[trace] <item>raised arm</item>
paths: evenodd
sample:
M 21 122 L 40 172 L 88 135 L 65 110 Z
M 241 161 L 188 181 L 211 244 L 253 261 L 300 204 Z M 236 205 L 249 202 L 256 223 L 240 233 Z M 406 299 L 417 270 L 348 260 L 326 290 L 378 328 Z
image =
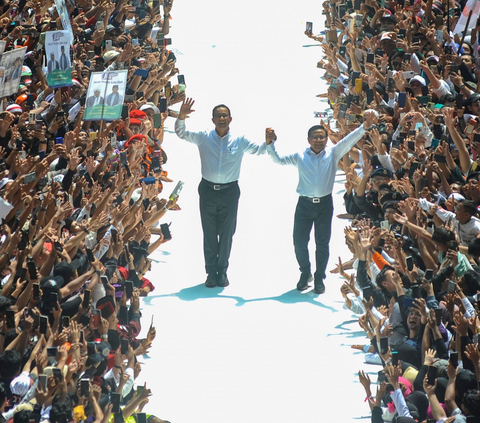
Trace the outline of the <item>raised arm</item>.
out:
M 186 117 L 196 110 L 193 110 L 193 106 L 195 102 L 192 98 L 186 98 L 182 103 L 178 117 L 175 123 L 175 131 L 178 137 L 180 138 L 198 145 L 201 143 L 202 139 L 198 133 L 189 132 L 186 130 L 185 121 Z
M 470 156 L 464 141 L 457 131 L 455 127 L 455 119 L 453 116 L 454 109 L 450 108 L 441 109 L 445 119 L 445 123 L 450 134 L 458 150 L 461 168 L 462 172 L 467 172 L 470 167 L 471 161 Z
M 275 163 L 283 165 L 289 165 L 298 166 L 298 152 L 291 155 L 285 156 L 279 156 L 275 148 L 274 141 L 276 141 L 277 137 L 274 130 L 271 128 L 266 128 L 266 139 L 267 151 L 270 156 Z

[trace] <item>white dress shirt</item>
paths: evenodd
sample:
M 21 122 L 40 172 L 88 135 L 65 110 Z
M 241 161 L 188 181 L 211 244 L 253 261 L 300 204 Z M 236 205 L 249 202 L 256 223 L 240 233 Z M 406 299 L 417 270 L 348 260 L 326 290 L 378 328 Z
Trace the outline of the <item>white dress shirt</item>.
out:
M 302 153 L 298 152 L 281 158 L 276 151 L 273 143 L 267 146 L 267 150 L 275 163 L 286 165 L 292 165 L 298 167 L 299 181 L 297 188 L 297 193 L 301 196 L 313 198 L 326 196 L 332 193 L 335 176 L 339 160 L 362 138 L 366 131 L 361 124 L 361 126 L 349 134 L 335 145 L 331 147 L 327 146 L 324 150 L 317 154 L 308 148 Z
M 186 130 L 185 121 L 177 119 L 175 125 L 175 131 L 178 137 L 197 145 L 199 150 L 201 162 L 201 172 L 204 179 L 213 183 L 223 184 L 239 180 L 241 163 L 244 153 L 260 155 L 265 153 L 267 147 L 266 143 L 260 145 L 250 142 L 243 136 L 238 136 L 232 135 L 230 131 L 224 136 L 220 137 L 215 130 L 208 132 L 190 132 Z

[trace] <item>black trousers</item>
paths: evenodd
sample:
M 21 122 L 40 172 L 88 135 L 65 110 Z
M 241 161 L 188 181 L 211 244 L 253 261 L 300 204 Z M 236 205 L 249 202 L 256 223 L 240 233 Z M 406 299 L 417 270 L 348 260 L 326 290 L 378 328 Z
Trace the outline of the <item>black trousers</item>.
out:
M 310 235 L 313 224 L 315 229 L 316 257 L 316 263 L 315 280 L 320 281 L 326 278 L 325 272 L 329 257 L 329 243 L 331 235 L 331 224 L 333 213 L 333 206 L 332 195 L 322 197 L 320 203 L 314 203 L 305 197 L 299 197 L 295 213 L 293 237 L 296 257 L 301 273 L 307 273 L 311 272 L 311 268 L 308 249 L 308 243 L 310 239 Z
M 204 237 L 204 253 L 206 270 L 207 274 L 212 274 L 226 272 L 228 267 L 233 238 L 236 228 L 238 205 L 240 194 L 238 183 L 232 183 L 220 190 L 215 190 L 211 184 L 203 180 L 199 184 L 198 190 L 200 198 L 200 209 L 201 219 Z

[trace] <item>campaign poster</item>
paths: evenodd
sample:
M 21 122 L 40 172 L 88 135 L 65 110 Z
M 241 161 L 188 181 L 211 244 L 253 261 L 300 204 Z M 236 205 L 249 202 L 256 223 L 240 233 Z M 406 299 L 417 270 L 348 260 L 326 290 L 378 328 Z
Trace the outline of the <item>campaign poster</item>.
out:
M 73 44 L 74 40 L 73 32 L 72 29 L 69 17 L 69 14 L 66 5 L 65 0 L 55 0 L 55 5 L 62 24 L 64 30 L 69 32 L 68 33 L 70 38 L 69 40 L 69 44 Z
M 122 109 L 125 95 L 127 76 L 128 70 L 118 70 L 120 71 L 102 72 L 96 72 L 91 74 L 85 105 L 84 120 L 99 120 L 112 121 L 121 118 Z
M 68 86 L 72 86 L 72 78 L 71 74 L 72 66 L 70 60 L 70 41 L 68 31 L 62 30 L 64 31 L 57 31 L 47 32 L 45 41 L 47 77 L 47 82 L 50 88 L 54 88 Z
M 20 83 L 23 63 L 25 54 L 27 50 L 27 46 L 19 49 L 15 49 L 7 52 L 2 55 L 0 61 L 0 98 L 3 97 L 9 96 L 17 92 Z

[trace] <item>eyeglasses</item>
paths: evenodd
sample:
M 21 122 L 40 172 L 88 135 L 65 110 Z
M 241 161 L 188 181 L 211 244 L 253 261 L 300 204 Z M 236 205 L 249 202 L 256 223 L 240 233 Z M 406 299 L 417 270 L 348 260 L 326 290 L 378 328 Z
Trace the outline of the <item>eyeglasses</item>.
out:
M 313 139 L 324 139 L 328 138 L 324 135 L 315 135 L 309 138 Z

